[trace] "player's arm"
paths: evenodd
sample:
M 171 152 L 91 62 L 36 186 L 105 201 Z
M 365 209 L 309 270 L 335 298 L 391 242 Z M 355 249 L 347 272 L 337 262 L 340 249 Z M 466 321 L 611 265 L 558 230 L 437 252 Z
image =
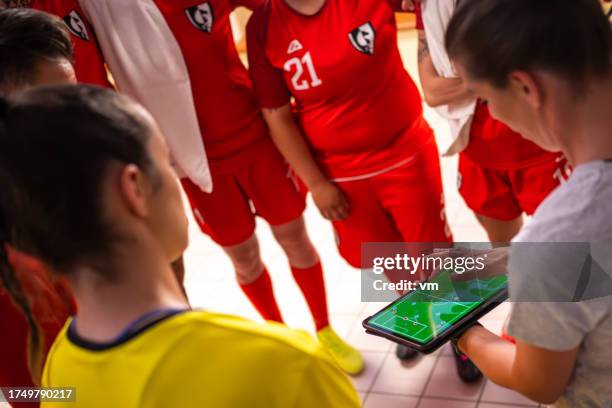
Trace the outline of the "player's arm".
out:
M 250 75 L 253 81 L 255 92 L 262 107 L 263 116 L 267 123 L 273 140 L 279 150 L 311 192 L 314 201 L 323 216 L 331 220 L 345 219 L 349 210 L 348 204 L 344 196 L 337 186 L 326 178 L 316 162 L 301 132 L 296 123 L 290 104 L 291 95 L 283 76 L 283 71 L 272 64 L 269 59 L 265 47 L 266 43 L 267 21 L 269 15 L 268 2 L 253 13 L 247 25 L 247 44 Z
M 326 218 L 332 220 L 342 220 L 348 215 L 348 204 L 343 194 L 334 184 L 328 180 L 318 166 L 295 121 L 290 104 L 287 104 L 278 108 L 263 108 L 263 115 L 269 127 L 271 135 L 278 149 L 310 190 L 314 200 L 322 215 Z
M 429 50 L 424 30 L 419 30 L 418 35 L 419 39 L 418 44 L 418 64 L 419 74 L 425 100 L 428 105 L 434 107 L 456 103 L 465 102 L 474 99 L 474 95 L 466 90 L 461 79 L 457 78 L 446 78 L 439 76 L 434 66 Z
M 519 341 L 515 345 L 497 336 L 481 326 L 474 326 L 461 336 L 458 343 L 459 348 L 476 364 L 488 379 L 504 387 L 513 389 L 531 399 L 544 404 L 552 404 L 561 396 L 570 379 L 576 360 L 578 348 L 566 351 L 554 351 L 541 348 Z

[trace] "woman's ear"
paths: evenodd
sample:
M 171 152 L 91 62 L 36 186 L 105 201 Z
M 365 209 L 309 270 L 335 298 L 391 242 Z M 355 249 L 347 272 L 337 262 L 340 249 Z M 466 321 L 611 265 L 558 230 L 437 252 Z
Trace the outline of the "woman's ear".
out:
M 149 214 L 148 193 L 148 185 L 142 172 L 135 164 L 128 164 L 122 170 L 120 176 L 120 190 L 130 212 L 137 216 L 143 218 Z
M 543 101 L 543 94 L 542 89 L 536 77 L 530 73 L 522 71 L 515 71 L 510 74 L 511 83 L 517 95 L 527 103 L 534 109 L 538 109 L 541 108 Z

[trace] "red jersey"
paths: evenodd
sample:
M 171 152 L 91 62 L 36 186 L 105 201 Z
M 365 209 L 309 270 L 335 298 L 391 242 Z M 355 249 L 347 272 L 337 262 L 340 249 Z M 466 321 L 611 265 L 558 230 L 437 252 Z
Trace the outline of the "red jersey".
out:
M 207 154 L 212 170 L 244 164 L 246 160 L 255 158 L 251 151 L 263 142 L 271 143 L 253 91 L 248 72 L 242 63 L 236 50 L 230 23 L 230 14 L 236 6 L 241 5 L 250 8 L 257 6 L 261 0 L 210 0 L 200 3 L 196 0 L 155 0 L 155 3 L 169 26 L 180 48 L 189 73 L 194 104 Z
M 337 179 L 361 177 L 383 171 L 412 156 L 434 139 L 429 132 L 413 132 L 421 121 L 422 105 L 418 89 L 403 66 L 397 44 L 397 30 L 394 12 L 401 2 L 380 0 L 327 0 L 319 12 L 311 16 L 302 15 L 287 5 L 284 0 L 267 0 L 253 15 L 247 27 L 247 41 L 250 69 L 259 101 L 263 108 L 273 108 L 285 105 L 295 98 L 295 110 L 299 125 L 312 148 L 316 159 L 330 178 Z
M 86 19 L 77 0 L 32 0 L 29 7 L 39 10 L 58 16 L 64 21 L 71 35 L 74 50 L 75 70 L 78 82 L 93 84 L 106 87 L 112 87 L 109 81 L 102 56 L 94 33 L 89 23 Z
M 492 117 L 486 103 L 480 101 L 477 105 L 471 127 L 469 144 L 463 152 L 471 161 L 485 168 L 498 169 L 515 169 L 530 166 L 557 157 L 559 153 L 553 153 L 546 151 L 512 130 L 508 126 Z
M 545 151 L 535 144 L 525 139 L 519 134 L 511 130 L 508 126 L 492 117 L 486 103 L 479 101 L 476 106 L 470 132 L 469 144 L 463 152 L 471 161 L 484 168 L 499 169 L 515 169 L 543 162 L 559 155 Z M 420 3 L 415 3 L 416 25 L 417 30 L 425 30 Z

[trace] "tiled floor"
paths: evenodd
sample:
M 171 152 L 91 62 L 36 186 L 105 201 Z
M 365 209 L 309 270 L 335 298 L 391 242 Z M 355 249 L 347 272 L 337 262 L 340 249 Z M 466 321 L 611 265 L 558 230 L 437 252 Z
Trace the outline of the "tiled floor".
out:
M 360 272 L 348 266 L 339 256 L 335 247 L 331 226 L 321 218 L 310 201 L 305 216 L 311 237 L 321 256 L 325 270 L 332 323 L 336 330 L 363 353 L 367 366 L 366 370 L 353 380 L 367 408 L 392 408 L 396 407 L 415 408 L 490 408 L 538 406 L 515 393 L 485 381 L 470 385 L 463 384 L 457 377 L 453 359 L 448 347 L 430 356 L 426 356 L 409 363 L 401 363 L 394 357 L 394 345 L 385 340 L 365 334 L 360 321 L 380 308 L 381 304 L 367 304 L 360 301 Z M 192 241 L 186 255 L 186 287 L 193 306 L 235 314 L 254 319 L 260 318 L 236 285 L 230 263 L 223 253 L 192 224 Z M 288 326 L 313 331 L 313 325 L 304 300 L 292 279 L 284 256 L 265 223 L 259 220 L 257 228 L 264 259 L 272 277 L 278 302 Z M 447 203 L 447 213 L 456 241 L 486 241 L 486 235 L 460 197 L 455 187 L 457 158 L 442 158 L 442 167 Z M 401 49 L 410 71 L 416 76 L 416 67 L 410 62 L 416 54 L 414 32 L 402 32 L 400 36 Z M 492 330 L 499 332 L 508 312 L 508 305 L 504 305 L 487 316 L 483 323 Z M 449 136 L 447 126 L 431 109 L 426 109 L 426 115 L 439 140 Z

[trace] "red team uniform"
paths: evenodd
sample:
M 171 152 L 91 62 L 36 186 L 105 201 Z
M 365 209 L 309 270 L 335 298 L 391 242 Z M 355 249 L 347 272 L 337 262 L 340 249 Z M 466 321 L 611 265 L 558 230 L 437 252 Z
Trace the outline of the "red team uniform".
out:
M 273 225 L 284 224 L 300 217 L 305 207 L 304 195 L 298 191 L 298 184 L 294 183 L 287 165 L 271 140 L 257 103 L 249 76 L 236 51 L 230 24 L 230 14 L 239 4 L 251 8 L 259 4 L 258 0 L 239 1 L 213 0 L 197 5 L 193 0 L 154 0 L 180 47 L 190 76 L 193 98 L 213 180 L 213 194 L 206 193 L 188 179 L 183 179 L 182 183 L 199 225 L 214 241 L 223 246 L 231 246 L 244 242 L 254 233 L 255 223 L 251 202 L 257 214 Z
M 55 281 L 41 263 L 7 247 L 9 261 L 16 273 L 20 285 L 27 298 L 42 335 L 43 356 L 45 355 L 68 317 L 74 313 L 74 302 L 67 284 L 63 281 Z M 30 4 L 31 8 L 47 12 L 63 19 L 70 33 L 74 49 L 75 69 L 78 82 L 95 84 L 100 86 L 111 87 L 95 36 L 89 24 L 85 19 L 77 0 L 33 0 Z M 2 332 L 11 335 L 0 335 L 0 386 L 11 386 L 30 387 L 35 385 L 28 363 L 29 344 L 28 339 L 29 328 L 26 319 L 18 305 L 14 303 L 4 288 L 0 286 L 0 316 L 2 316 Z M 22 407 L 37 407 L 39 403 L 21 403 Z
M 111 87 L 96 37 L 77 0 L 33 0 L 29 3 L 31 8 L 43 11 L 60 17 L 65 23 L 70 33 L 74 49 L 74 63 L 77 79 L 79 83 L 84 83 L 93 84 L 105 87 Z
M 247 39 L 250 69 L 259 101 L 263 108 L 276 108 L 286 105 L 295 97 L 294 110 L 300 128 L 322 170 L 345 194 L 352 209 L 345 220 L 334 222 L 341 254 L 352 266 L 361 267 L 361 242 L 450 242 L 451 235 L 446 223 L 438 154 L 432 131 L 422 116 L 421 98 L 416 86 L 403 66 L 397 44 L 397 30 L 394 12 L 398 8 L 400 1 L 362 0 L 328 0 L 317 14 L 311 16 L 303 15 L 291 8 L 282 0 L 268 0 L 253 15 L 247 27 Z
M 258 105 L 248 73 L 237 53 L 230 23 L 230 13 L 239 5 L 252 8 L 260 4 L 258 0 L 231 1 L 227 0 L 146 0 L 138 4 L 121 0 L 95 0 L 84 5 L 100 35 L 104 51 L 109 53 L 108 60 L 112 69 L 122 70 L 128 58 L 123 52 L 123 45 L 114 41 L 115 37 L 128 36 L 130 31 L 140 25 L 159 34 L 167 44 L 176 44 L 178 48 L 175 53 L 173 46 L 168 55 L 158 50 L 141 53 L 138 60 L 144 64 L 155 64 L 158 59 L 165 58 L 184 63 L 197 123 L 204 147 L 212 180 L 213 192 L 206 192 L 189 177 L 181 180 L 199 227 L 220 245 L 226 247 L 244 243 L 254 234 L 256 213 L 273 226 L 286 224 L 300 218 L 305 208 L 305 193 L 301 191 L 284 159 L 272 141 Z M 291 267 L 292 273 L 310 308 L 318 331 L 329 326 L 324 282 L 321 263 L 306 268 Z M 239 284 L 242 290 L 264 319 L 282 322 L 282 317 L 274 297 L 270 276 L 265 268 L 253 282 Z M 124 77 L 118 84 L 131 90 L 137 81 L 132 72 L 121 72 Z M 190 120 L 191 115 L 180 116 L 181 112 L 166 118 L 171 122 Z M 130 24 L 114 23 L 114 17 L 120 18 L 126 12 L 130 14 Z M 181 140 L 181 134 L 172 133 L 172 128 L 166 128 L 166 137 Z M 136 53 L 156 44 L 140 44 L 137 39 Z M 152 102 L 140 94 L 140 102 L 146 106 Z M 139 86 L 149 86 L 145 80 Z M 183 143 L 192 143 L 187 137 Z M 169 87 L 177 85 L 164 82 Z
M 531 216 L 543 200 L 562 182 L 569 177 L 571 169 L 569 164 L 562 154 L 548 152 L 523 137 L 492 117 L 485 102 L 478 100 L 471 125 L 469 143 L 459 156 L 459 166 L 457 184 L 460 193 L 469 208 L 476 214 L 501 221 L 511 221 L 525 213 Z M 420 5 L 416 3 L 416 29 L 425 31 Z
M 569 177 L 570 166 L 562 154 L 548 152 L 527 140 L 504 124 L 492 118 L 485 103 L 479 102 L 476 108 L 471 128 L 469 144 L 459 157 L 458 188 L 468 207 L 477 214 L 502 221 L 511 221 L 520 216 L 523 212 L 529 215 L 533 214 L 541 202 L 562 182 Z

